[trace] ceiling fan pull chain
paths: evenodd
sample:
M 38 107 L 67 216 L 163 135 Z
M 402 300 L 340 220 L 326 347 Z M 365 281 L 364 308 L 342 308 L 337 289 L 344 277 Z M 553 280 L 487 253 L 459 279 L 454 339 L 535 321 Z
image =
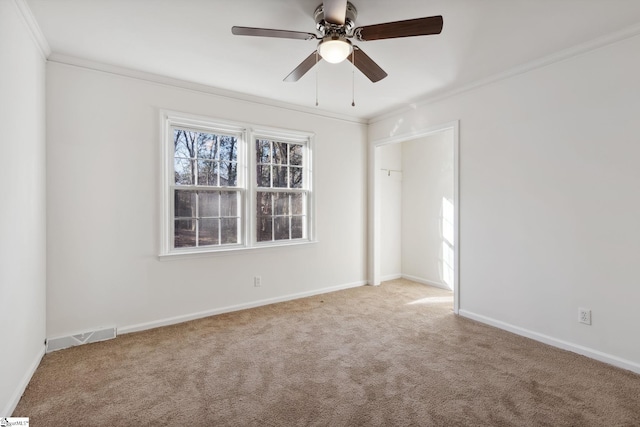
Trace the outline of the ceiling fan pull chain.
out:
M 316 80 L 315 88 L 316 94 L 315 92 L 316 97 L 316 101 L 315 103 L 316 107 L 319 105 L 318 100 L 318 67 L 316 66 Z M 318 60 L 318 52 L 316 49 L 315 56 L 316 60 L 316 64 L 317 66 Z
M 352 107 L 355 107 L 355 62 L 354 51 L 353 49 L 351 53 L 352 57 L 352 103 Z

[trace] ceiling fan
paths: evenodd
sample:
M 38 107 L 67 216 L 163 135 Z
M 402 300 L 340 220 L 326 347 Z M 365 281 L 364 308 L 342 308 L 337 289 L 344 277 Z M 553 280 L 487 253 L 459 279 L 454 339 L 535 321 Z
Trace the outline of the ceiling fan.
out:
M 359 47 L 351 43 L 350 39 L 355 39 L 362 42 L 376 40 L 438 34 L 442 31 L 443 23 L 443 16 L 435 16 L 356 27 L 355 22 L 357 11 L 353 4 L 345 0 L 325 0 L 315 9 L 314 16 L 316 24 L 316 29 L 319 34 L 295 31 L 248 27 L 232 26 L 232 34 L 238 35 L 283 38 L 303 40 L 320 40 L 317 49 L 312 53 L 285 78 L 285 82 L 296 82 L 315 65 L 320 58 L 332 63 L 339 63 L 346 59 L 353 63 L 361 72 L 374 83 L 386 77 L 387 73 L 380 67 Z

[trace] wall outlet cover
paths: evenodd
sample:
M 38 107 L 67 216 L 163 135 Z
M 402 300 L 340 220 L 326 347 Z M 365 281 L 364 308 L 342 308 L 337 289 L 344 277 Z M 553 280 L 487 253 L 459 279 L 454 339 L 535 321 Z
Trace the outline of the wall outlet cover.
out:
M 579 308 L 579 313 L 578 320 L 579 322 L 584 324 L 591 325 L 591 309 Z

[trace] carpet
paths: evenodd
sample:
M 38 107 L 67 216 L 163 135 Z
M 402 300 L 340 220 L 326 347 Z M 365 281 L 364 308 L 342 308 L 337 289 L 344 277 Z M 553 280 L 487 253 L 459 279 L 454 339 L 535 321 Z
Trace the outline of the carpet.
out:
M 167 327 L 119 336 L 113 340 L 80 346 L 45 355 L 13 414 L 30 418 L 31 426 L 136 426 L 161 425 L 216 426 L 640 426 L 640 375 L 623 370 L 452 314 L 452 292 L 398 279 L 375 287 L 365 286 L 201 319 Z

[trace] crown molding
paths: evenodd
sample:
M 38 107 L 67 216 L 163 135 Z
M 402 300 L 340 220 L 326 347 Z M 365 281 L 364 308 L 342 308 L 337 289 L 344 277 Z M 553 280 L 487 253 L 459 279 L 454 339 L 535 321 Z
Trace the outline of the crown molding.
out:
M 29 31 L 38 49 L 44 60 L 46 60 L 52 54 L 51 49 L 45 37 L 30 8 L 26 2 L 26 0 L 13 0 L 13 2 Z
M 359 124 L 367 124 L 367 120 L 323 110 L 319 110 L 239 92 L 232 91 L 151 73 L 85 59 L 53 52 L 48 58 L 49 62 L 86 69 L 157 84 L 179 88 L 212 95 L 218 97 L 232 99 L 279 109 L 300 112 L 326 118 Z
M 486 86 L 522 74 L 557 63 L 567 60 L 572 58 L 627 39 L 640 35 L 640 24 L 635 24 L 610 34 L 574 46 L 495 74 L 438 94 L 432 95 L 417 99 L 416 101 L 404 107 L 390 110 L 369 119 L 368 123 L 371 124 L 409 112 L 421 107 L 441 101 L 454 96 Z

